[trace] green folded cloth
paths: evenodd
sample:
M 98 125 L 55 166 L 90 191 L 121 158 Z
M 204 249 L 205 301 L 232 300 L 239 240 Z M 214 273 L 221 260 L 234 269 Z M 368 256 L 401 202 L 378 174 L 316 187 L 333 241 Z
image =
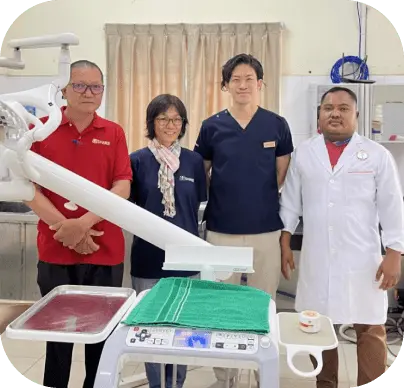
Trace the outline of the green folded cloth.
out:
M 184 278 L 167 278 L 161 280 L 148 292 L 131 312 L 123 323 L 130 326 L 169 326 L 200 329 L 235 331 L 262 334 L 269 333 L 269 307 L 271 296 L 263 291 L 245 286 L 232 285 L 223 283 Z

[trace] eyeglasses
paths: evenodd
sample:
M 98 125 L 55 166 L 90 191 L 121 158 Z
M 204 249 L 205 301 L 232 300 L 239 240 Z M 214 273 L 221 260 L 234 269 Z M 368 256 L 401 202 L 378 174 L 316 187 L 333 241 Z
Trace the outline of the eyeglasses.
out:
M 178 127 L 182 126 L 184 120 L 182 119 L 184 118 L 178 118 L 171 119 L 167 117 L 160 117 L 156 119 L 160 125 L 166 127 L 171 121 L 174 126 Z
M 91 94 L 97 95 L 101 94 L 104 90 L 104 85 L 89 85 L 81 83 L 71 83 L 71 85 L 74 91 L 78 93 L 82 94 L 86 93 L 87 89 L 91 89 L 89 90 L 93 93 Z

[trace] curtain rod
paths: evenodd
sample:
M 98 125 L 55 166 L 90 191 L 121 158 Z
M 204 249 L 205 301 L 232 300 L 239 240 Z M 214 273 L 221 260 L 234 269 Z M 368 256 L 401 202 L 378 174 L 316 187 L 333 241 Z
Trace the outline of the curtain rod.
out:
M 156 25 L 160 26 L 181 25 L 210 25 L 215 24 L 219 25 L 242 24 L 249 24 L 253 25 L 258 24 L 279 24 L 281 28 L 281 30 L 285 30 L 286 26 L 284 22 L 253 22 L 249 23 L 241 22 L 213 22 L 211 23 L 108 23 L 104 24 L 103 30 L 105 31 L 108 26 L 120 26 L 145 25 L 149 25 L 151 26 Z

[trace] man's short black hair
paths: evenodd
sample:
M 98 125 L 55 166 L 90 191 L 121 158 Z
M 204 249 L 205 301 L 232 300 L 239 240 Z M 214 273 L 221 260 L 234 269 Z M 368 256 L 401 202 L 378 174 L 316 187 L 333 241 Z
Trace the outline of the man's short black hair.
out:
M 72 63 L 71 62 L 70 71 L 71 73 L 73 69 L 78 68 L 86 67 L 98 69 L 97 70 L 100 72 L 101 76 L 102 83 L 104 83 L 104 76 L 102 71 L 99 66 L 95 63 L 88 60 L 79 60 Z
M 260 62 L 256 58 L 251 55 L 243 53 L 244 54 L 239 54 L 235 56 L 228 60 L 222 68 L 222 78 L 221 85 L 222 89 L 225 88 L 225 85 L 230 82 L 234 70 L 238 65 L 245 64 L 251 66 L 254 70 L 257 76 L 257 80 L 263 80 L 263 68 Z
M 183 121 L 181 131 L 178 139 L 180 139 L 185 135 L 186 131 L 186 127 L 188 123 L 187 111 L 185 106 L 183 102 L 177 97 L 173 95 L 167 94 L 161 94 L 154 98 L 149 104 L 147 108 L 146 115 L 146 120 L 147 132 L 146 137 L 152 141 L 155 137 L 155 126 L 154 121 L 160 114 L 165 113 L 168 109 L 172 107 L 176 109 Z
M 321 99 L 321 104 L 323 103 L 327 95 L 330 94 L 340 92 L 345 92 L 350 95 L 350 96 L 355 103 L 356 105 L 357 103 L 357 97 L 355 93 L 350 89 L 349 88 L 336 86 L 330 89 L 324 93 Z

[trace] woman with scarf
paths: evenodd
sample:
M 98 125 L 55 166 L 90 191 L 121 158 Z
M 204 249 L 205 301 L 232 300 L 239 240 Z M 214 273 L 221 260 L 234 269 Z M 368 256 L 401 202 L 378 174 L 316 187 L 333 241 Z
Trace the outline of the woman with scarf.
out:
M 183 103 L 178 97 L 166 94 L 155 97 L 148 106 L 146 115 L 148 146 L 135 152 L 130 155 L 133 175 L 130 200 L 134 203 L 152 213 L 159 216 L 193 234 L 198 236 L 198 211 L 200 203 L 207 200 L 207 191 L 206 176 L 202 157 L 195 152 L 181 147 L 179 141 L 185 134 L 188 122 L 186 109 Z M 157 247 L 135 236 L 133 241 L 131 255 L 131 273 L 133 286 L 137 294 L 154 286 L 161 278 L 172 277 L 198 277 L 200 273 L 181 271 L 166 271 L 162 269 L 164 261 L 164 251 Z M 146 372 L 150 388 L 161 388 L 161 374 L 160 364 L 146 363 Z M 182 388 L 185 380 L 187 368 L 180 364 L 177 369 L 177 387 Z M 167 364 L 165 373 L 166 379 L 166 388 L 172 388 L 173 366 Z

